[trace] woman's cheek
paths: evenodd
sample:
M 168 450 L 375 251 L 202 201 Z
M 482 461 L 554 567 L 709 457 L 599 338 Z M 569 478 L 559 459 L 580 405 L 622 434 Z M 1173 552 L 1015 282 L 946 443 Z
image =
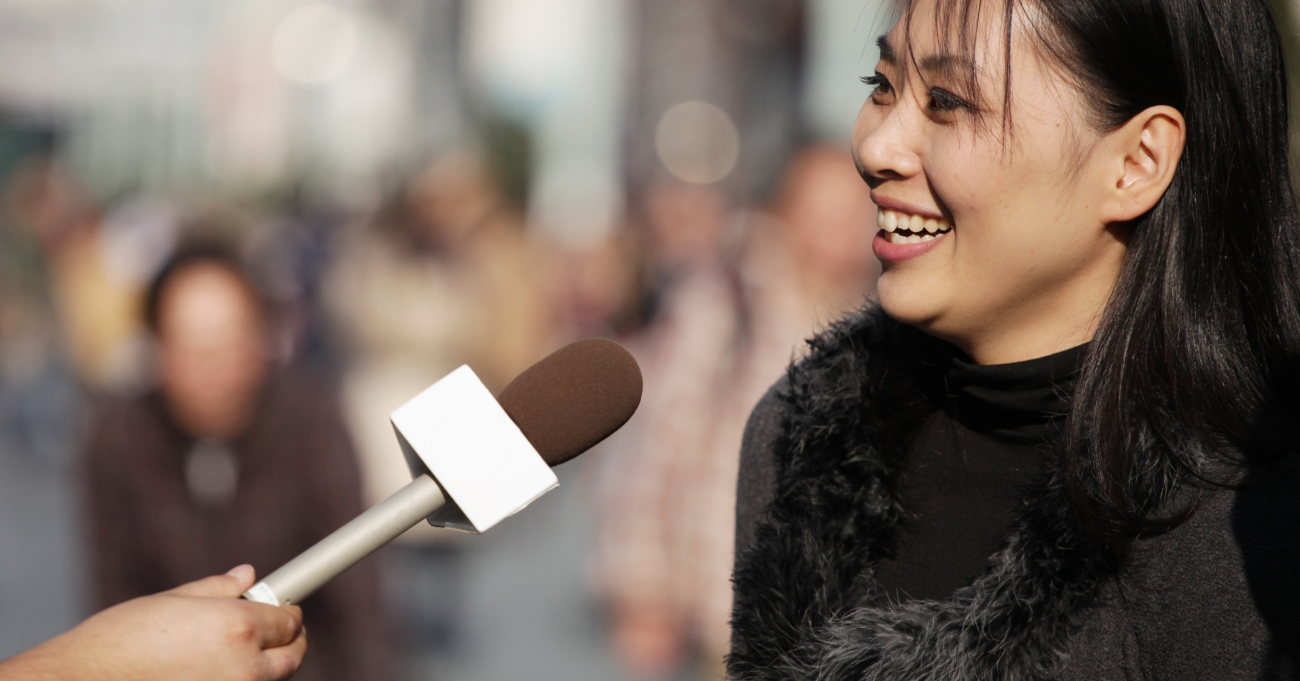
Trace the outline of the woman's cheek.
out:
M 998 168 L 990 168 L 986 160 L 971 154 L 969 147 L 952 144 L 948 145 L 937 145 L 927 159 L 926 168 L 927 179 L 941 206 L 950 212 L 955 221 L 959 219 L 961 214 L 980 211 L 982 204 L 998 200 L 1003 193 L 997 189 Z

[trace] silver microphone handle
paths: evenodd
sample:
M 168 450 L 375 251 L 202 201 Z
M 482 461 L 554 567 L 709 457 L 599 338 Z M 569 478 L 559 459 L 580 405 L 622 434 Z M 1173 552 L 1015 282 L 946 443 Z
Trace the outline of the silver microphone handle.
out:
M 429 474 L 424 474 L 346 524 L 269 575 L 243 594 L 245 599 L 276 605 L 299 603 L 326 583 L 423 520 L 447 503 L 439 484 Z

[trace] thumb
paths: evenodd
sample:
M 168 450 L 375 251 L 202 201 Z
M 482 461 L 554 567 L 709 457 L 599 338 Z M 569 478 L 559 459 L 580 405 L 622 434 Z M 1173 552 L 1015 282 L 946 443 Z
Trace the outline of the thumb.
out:
M 195 597 L 235 598 L 241 595 L 255 583 L 255 569 L 250 565 L 239 565 L 223 575 L 216 575 L 182 585 L 168 592 L 177 595 Z

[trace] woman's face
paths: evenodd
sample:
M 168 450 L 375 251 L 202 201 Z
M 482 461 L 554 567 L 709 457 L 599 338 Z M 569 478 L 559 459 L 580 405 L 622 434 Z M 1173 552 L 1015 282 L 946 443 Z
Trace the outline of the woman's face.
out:
M 1000 363 L 1042 356 L 1089 340 L 1120 268 L 1125 249 L 1120 230 L 1108 224 L 1101 210 L 1108 184 L 1114 185 L 1113 155 L 1092 153 L 1107 140 L 1089 127 L 1079 91 L 1036 56 L 1019 17 L 1012 31 L 1010 129 L 1004 131 L 1005 45 L 997 2 L 986 2 L 973 56 L 981 97 L 965 88 L 968 61 L 944 50 L 945 41 L 935 34 L 935 0 L 917 0 L 912 7 L 909 56 L 904 18 L 883 39 L 874 92 L 861 110 L 854 129 L 854 154 L 882 218 L 872 248 L 884 265 L 878 288 L 881 304 L 889 315 L 958 345 L 980 363 Z

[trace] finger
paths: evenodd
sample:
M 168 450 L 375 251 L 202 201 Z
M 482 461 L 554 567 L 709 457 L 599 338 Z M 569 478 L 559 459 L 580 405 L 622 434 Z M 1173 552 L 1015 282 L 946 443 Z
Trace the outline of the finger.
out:
M 286 606 L 280 606 L 285 610 L 301 625 L 303 618 L 302 611 L 300 607 L 296 605 L 290 605 Z
M 263 651 L 261 655 L 262 670 L 259 678 L 268 681 L 277 681 L 291 677 L 299 668 L 305 655 L 307 647 L 307 638 L 304 630 L 291 644 Z
M 241 584 L 246 584 L 245 589 L 253 586 L 256 580 L 256 572 L 254 567 L 250 564 L 242 564 L 229 570 L 226 575 L 235 577 L 240 580 Z
M 252 618 L 260 648 L 264 650 L 286 646 L 291 644 L 301 637 L 303 630 L 300 609 L 280 607 L 250 602 L 248 610 Z
M 213 576 L 185 584 L 168 592 L 177 595 L 196 597 L 237 597 L 253 585 L 255 580 L 255 572 L 251 565 L 241 565 L 222 575 Z

